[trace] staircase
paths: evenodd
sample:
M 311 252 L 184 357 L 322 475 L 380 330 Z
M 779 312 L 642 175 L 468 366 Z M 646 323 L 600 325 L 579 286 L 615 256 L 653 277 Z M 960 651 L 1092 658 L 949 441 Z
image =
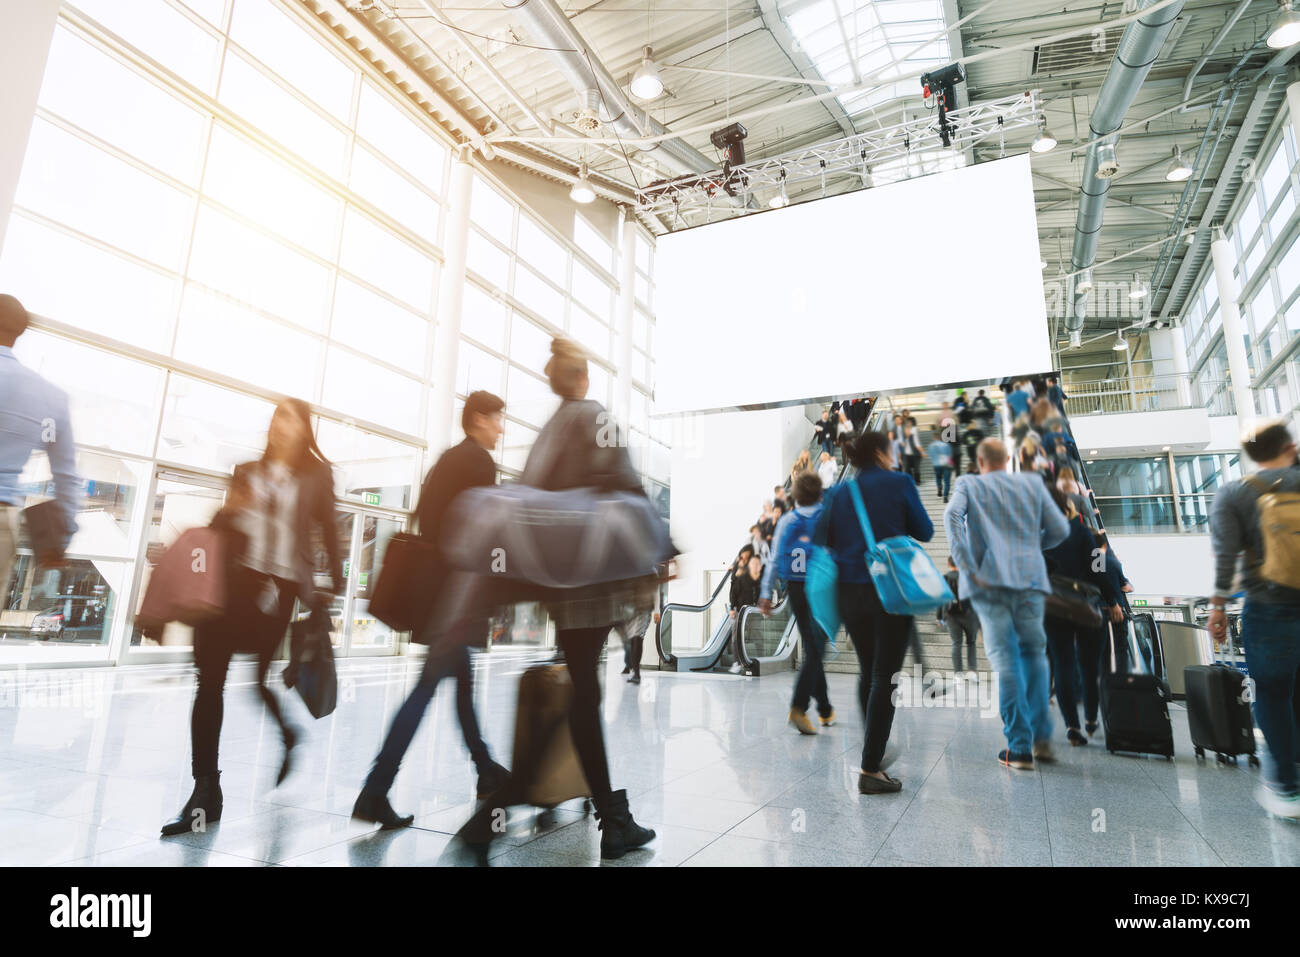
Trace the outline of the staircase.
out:
M 934 535 L 930 542 L 924 544 L 925 550 L 941 573 L 947 572 L 948 541 L 943 519 L 945 505 L 937 493 L 932 467 L 927 456 L 923 456 L 921 467 L 922 482 L 919 490 L 921 500 L 934 526 Z M 922 650 L 922 670 L 950 673 L 952 669 L 951 640 L 946 629 L 940 626 L 933 612 L 915 619 Z M 836 639 L 840 651 L 834 658 L 826 662 L 825 670 L 830 673 L 859 673 L 857 657 L 843 627 Z M 992 670 L 984 653 L 982 634 L 977 641 L 977 670 L 984 671 Z M 904 661 L 904 669 L 911 670 L 913 663 L 910 651 Z M 968 660 L 963 650 L 963 665 Z

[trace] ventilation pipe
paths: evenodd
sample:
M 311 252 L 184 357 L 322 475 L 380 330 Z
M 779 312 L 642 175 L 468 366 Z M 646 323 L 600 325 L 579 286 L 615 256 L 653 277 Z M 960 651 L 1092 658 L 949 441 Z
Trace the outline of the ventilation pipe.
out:
M 1091 145 L 1086 153 L 1072 255 L 1072 273 L 1094 265 L 1110 179 L 1097 178 L 1101 151 L 1112 152 L 1117 140 L 1111 135 L 1118 129 L 1163 46 L 1184 5 L 1180 0 L 1153 13 L 1150 19 L 1139 19 L 1126 27 L 1100 90 L 1089 124 Z M 1086 317 L 1086 295 L 1076 292 L 1072 309 L 1066 320 L 1066 330 L 1072 333 L 1081 329 Z M 1139 11 L 1155 5 L 1160 0 L 1138 0 Z
M 534 36 L 538 45 L 551 48 L 550 56 L 585 106 L 594 101 L 604 103 L 599 117 L 621 136 L 631 139 L 668 134 L 669 130 L 632 102 L 554 0 L 502 0 L 504 6 L 518 14 Z M 705 173 L 718 169 L 716 163 L 678 138 L 654 144 L 642 152 L 657 159 L 660 166 L 680 174 Z

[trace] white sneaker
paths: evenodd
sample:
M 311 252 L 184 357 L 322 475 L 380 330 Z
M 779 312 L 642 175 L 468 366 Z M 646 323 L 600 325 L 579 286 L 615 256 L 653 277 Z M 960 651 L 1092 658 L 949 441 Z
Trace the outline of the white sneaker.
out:
M 1266 786 L 1261 786 L 1257 791 L 1256 798 L 1259 804 L 1270 814 L 1276 817 L 1295 819 L 1300 819 L 1300 794 L 1287 797 L 1279 794 Z

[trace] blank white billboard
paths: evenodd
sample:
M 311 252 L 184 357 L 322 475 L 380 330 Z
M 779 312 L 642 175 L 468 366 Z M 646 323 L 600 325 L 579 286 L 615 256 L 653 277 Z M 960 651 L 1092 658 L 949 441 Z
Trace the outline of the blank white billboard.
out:
M 1051 360 L 1028 154 L 672 233 L 659 239 L 656 257 L 657 376 L 655 413 L 700 411 L 965 382 L 1049 370 Z

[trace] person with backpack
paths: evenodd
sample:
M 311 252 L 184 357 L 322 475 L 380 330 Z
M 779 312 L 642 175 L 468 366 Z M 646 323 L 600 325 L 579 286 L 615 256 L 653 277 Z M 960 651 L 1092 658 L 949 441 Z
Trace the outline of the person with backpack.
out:
M 812 538 L 821 509 L 822 483 L 815 473 L 803 473 L 795 483 L 795 510 L 781 519 L 774 536 L 773 558 L 762 577 L 759 607 L 764 616 L 770 615 L 774 580 L 778 578 L 787 583 L 787 595 L 799 629 L 804 656 L 794 690 L 788 722 L 806 736 L 818 733 L 807 714 L 810 701 L 816 698 L 821 725 L 825 728 L 834 724 L 834 710 L 829 699 L 827 683 L 822 663 L 827 637 L 814 621 L 804 588 Z
M 840 483 L 818 517 L 813 544 L 827 546 L 838 568 L 837 597 L 840 612 L 860 662 L 859 699 L 866 723 L 858 786 L 862 795 L 900 792 L 902 784 L 883 770 L 882 762 L 895 714 L 894 695 L 913 616 L 891 614 L 885 609 L 868 568 L 866 558 L 866 534 L 856 505 L 859 498 L 877 541 L 905 535 L 923 543 L 932 539 L 934 526 L 921 501 L 914 481 L 893 471 L 888 433 L 866 430 L 847 447 L 850 462 L 860 471 L 855 477 Z
M 962 657 L 963 636 L 967 648 L 968 670 L 976 670 L 976 644 L 979 631 L 979 620 L 971 605 L 970 599 L 961 597 L 958 570 L 951 554 L 948 559 L 948 570 L 944 576 L 955 600 L 937 609 L 937 620 L 948 630 L 952 643 L 951 653 L 955 676 L 962 674 Z
M 1246 592 L 1240 622 L 1247 669 L 1255 689 L 1254 715 L 1265 740 L 1263 784 L 1256 797 L 1268 813 L 1287 818 L 1300 818 L 1300 776 L 1297 772 L 1300 744 L 1295 708 L 1300 671 L 1300 473 L 1296 443 L 1283 420 L 1260 422 L 1243 437 L 1242 448 L 1259 469 L 1256 473 L 1218 489 L 1211 512 L 1210 532 L 1215 561 L 1215 586 L 1208 626 L 1216 645 L 1227 638 L 1226 602 L 1234 592 L 1233 581 L 1241 558 L 1241 582 Z

